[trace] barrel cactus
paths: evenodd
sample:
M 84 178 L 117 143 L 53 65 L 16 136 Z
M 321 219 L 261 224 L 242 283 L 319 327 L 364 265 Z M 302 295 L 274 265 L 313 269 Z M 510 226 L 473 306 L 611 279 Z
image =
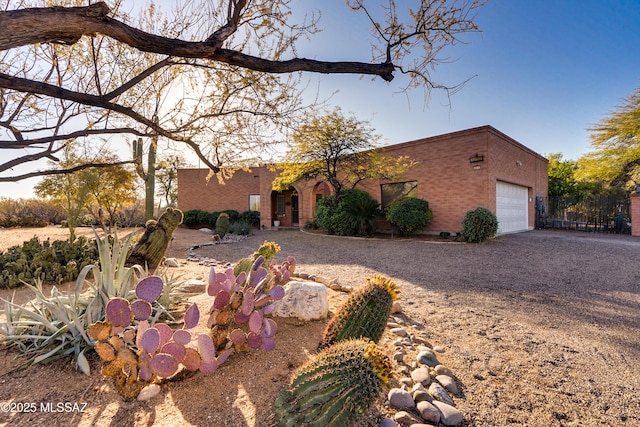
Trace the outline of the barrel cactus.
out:
M 273 258 L 280 250 L 279 245 L 273 242 L 264 241 L 264 243 L 252 254 L 240 260 L 236 265 L 234 269 L 234 273 L 237 277 L 241 272 L 249 273 L 255 261 L 258 257 L 262 256 L 268 264 Z
M 296 371 L 290 383 L 280 391 L 275 401 L 274 410 L 276 423 L 282 427 L 307 426 L 337 427 L 352 426 L 366 414 L 381 392 L 383 383 L 387 383 L 391 370 L 391 361 L 375 343 L 365 339 L 341 341 L 322 351 L 313 359 Z
M 325 348 L 336 342 L 354 338 L 367 338 L 375 342 L 379 341 L 384 331 L 391 309 L 393 302 L 397 297 L 398 292 L 397 285 L 390 279 L 379 274 L 367 279 L 367 283 L 355 292 L 351 294 L 326 326 L 319 349 Z
M 221 238 L 225 236 L 227 233 L 230 227 L 230 221 L 229 216 L 227 213 L 223 212 L 218 217 L 215 224 L 216 230 L 216 234 L 218 234 Z

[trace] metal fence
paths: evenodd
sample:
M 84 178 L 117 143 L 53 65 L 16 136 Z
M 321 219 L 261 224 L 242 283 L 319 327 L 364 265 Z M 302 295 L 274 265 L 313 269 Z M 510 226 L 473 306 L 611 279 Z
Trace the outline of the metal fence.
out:
M 630 205 L 629 195 L 601 195 L 595 196 L 578 198 L 574 197 L 550 197 L 541 205 L 545 208 L 538 209 L 536 225 L 540 228 L 568 229 L 580 231 L 599 232 L 627 234 L 631 234 Z

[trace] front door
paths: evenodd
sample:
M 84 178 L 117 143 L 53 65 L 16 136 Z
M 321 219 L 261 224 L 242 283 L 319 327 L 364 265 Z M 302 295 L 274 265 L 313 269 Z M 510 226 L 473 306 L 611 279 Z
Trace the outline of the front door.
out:
M 299 223 L 299 215 L 298 200 L 298 196 L 294 194 L 293 193 L 291 197 L 292 215 L 292 225 L 298 225 Z

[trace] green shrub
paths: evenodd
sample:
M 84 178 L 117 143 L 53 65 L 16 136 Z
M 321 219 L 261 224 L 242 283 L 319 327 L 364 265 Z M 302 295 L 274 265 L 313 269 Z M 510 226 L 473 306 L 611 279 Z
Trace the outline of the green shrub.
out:
M 183 212 L 183 224 L 190 226 L 194 226 L 200 224 L 206 224 L 215 225 L 220 212 L 209 212 L 202 210 L 195 209 Z
M 402 234 L 409 235 L 418 230 L 425 228 L 431 222 L 433 215 L 426 200 L 413 197 L 398 199 L 392 202 L 389 207 L 386 217 L 389 222 L 398 227 Z
M 380 213 L 378 207 L 379 203 L 370 196 L 367 192 L 360 190 L 348 190 L 339 194 L 339 196 L 333 195 L 324 198 L 319 201 L 316 207 L 316 212 L 315 221 L 318 227 L 325 230 L 330 234 L 347 235 L 353 236 L 360 235 L 368 235 L 374 232 L 373 222 Z
M 239 216 L 239 222 L 246 222 L 256 227 L 259 226 L 260 222 L 260 213 L 261 212 L 252 210 L 242 212 Z
M 209 212 L 201 210 L 197 212 L 196 221 L 198 223 L 210 223 L 215 224 L 215 221 L 211 222 L 211 218 L 212 216 Z
M 188 210 L 183 212 L 183 224 L 189 226 L 197 223 L 197 218 L 199 210 Z
M 240 220 L 240 213 L 236 210 L 224 210 L 222 212 L 227 214 L 231 222 L 236 222 Z
M 253 228 L 253 224 L 246 220 L 241 220 L 230 224 L 228 231 L 228 233 L 233 234 L 242 235 L 246 235 L 250 234 Z
M 498 221 L 495 215 L 489 210 L 483 207 L 479 207 L 475 209 L 467 212 L 462 222 L 463 229 L 462 236 L 465 241 L 475 243 L 482 242 L 492 237 L 497 233 L 498 225 Z

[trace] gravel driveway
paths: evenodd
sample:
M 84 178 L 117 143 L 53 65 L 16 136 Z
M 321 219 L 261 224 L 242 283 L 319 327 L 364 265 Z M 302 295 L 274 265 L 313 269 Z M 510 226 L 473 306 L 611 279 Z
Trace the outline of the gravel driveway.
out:
M 393 277 L 402 288 L 401 302 L 408 317 L 425 326 L 424 331 L 434 342 L 447 348 L 446 359 L 464 389 L 456 405 L 465 415 L 465 425 L 554 425 L 563 426 L 640 425 L 640 264 L 640 239 L 628 236 L 541 230 L 502 236 L 482 244 L 455 244 L 405 240 L 358 239 L 311 234 L 294 231 L 261 231 L 241 243 L 200 248 L 198 254 L 234 261 L 253 251 L 264 239 L 280 243 L 283 255 L 295 255 L 302 271 L 338 279 L 341 284 L 358 286 L 368 274 L 379 273 Z

